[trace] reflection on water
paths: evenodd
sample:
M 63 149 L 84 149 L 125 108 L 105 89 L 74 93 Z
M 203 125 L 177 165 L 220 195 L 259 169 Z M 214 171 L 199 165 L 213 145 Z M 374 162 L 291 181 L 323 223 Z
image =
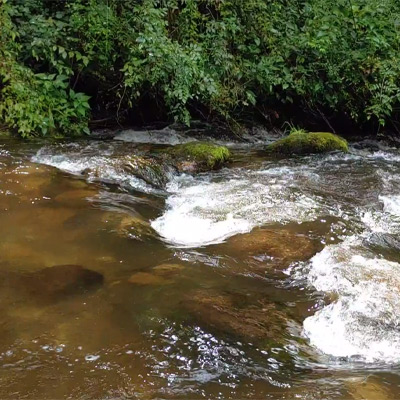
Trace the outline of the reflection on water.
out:
M 83 141 L 71 144 L 28 144 L 5 140 L 0 143 L 0 361 L 0 398 L 174 398 L 236 399 L 241 398 L 370 399 L 391 399 L 399 396 L 400 377 L 396 368 L 400 359 L 399 314 L 400 230 L 400 152 L 388 148 L 377 151 L 354 150 L 348 155 L 330 155 L 276 161 L 249 147 L 239 147 L 229 168 L 195 177 L 173 176 L 165 191 L 119 172 L 106 160 L 117 155 L 150 151 L 152 146 L 135 143 Z M 94 179 L 80 173 L 89 168 L 101 167 L 104 172 Z

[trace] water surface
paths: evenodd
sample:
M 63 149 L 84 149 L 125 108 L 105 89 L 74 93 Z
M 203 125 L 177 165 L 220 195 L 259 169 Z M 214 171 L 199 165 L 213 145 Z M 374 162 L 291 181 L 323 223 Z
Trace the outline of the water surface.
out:
M 154 135 L 125 132 L 112 141 L 79 140 L 73 143 L 25 143 L 7 139 L 0 141 L 0 238 L 1 315 L 0 320 L 0 398 L 113 398 L 222 399 L 265 398 L 394 399 L 400 397 L 400 151 L 380 144 L 370 148 L 355 143 L 350 153 L 283 159 L 268 158 L 260 145 L 231 145 L 235 160 L 223 170 L 199 175 L 171 175 L 166 190 L 155 188 L 135 177 L 122 173 L 109 161 L 114 155 L 151 152 L 183 140 L 178 134 L 170 144 Z M 78 265 L 103 275 L 104 283 L 72 292 L 59 292 L 53 281 L 43 280 L 43 269 L 60 265 Z M 100 167 L 96 176 L 81 173 L 92 167 Z

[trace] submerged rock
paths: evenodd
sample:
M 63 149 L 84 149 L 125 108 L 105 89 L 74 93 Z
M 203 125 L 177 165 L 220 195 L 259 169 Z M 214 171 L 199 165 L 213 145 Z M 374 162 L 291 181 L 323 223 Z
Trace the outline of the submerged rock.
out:
M 78 205 L 86 202 L 88 198 L 94 197 L 97 193 L 98 192 L 94 190 L 84 189 L 73 189 L 61 193 L 55 197 L 55 202 L 63 204 L 68 206 L 75 205 L 73 206 Z
M 120 235 L 134 237 L 138 239 L 142 239 L 146 237 L 151 237 L 155 236 L 155 232 L 152 228 L 149 222 L 139 216 L 124 215 L 122 219 L 118 222 L 117 231 Z
M 170 277 L 178 274 L 185 268 L 183 265 L 179 264 L 162 264 L 156 266 L 152 268 L 152 271 L 156 274 L 160 276 L 166 277 Z
M 185 303 L 185 308 L 191 316 L 195 318 L 197 323 L 211 329 L 243 339 L 250 341 L 261 341 L 278 338 L 282 336 L 282 330 L 285 325 L 285 319 L 284 314 L 277 310 L 274 304 L 262 301 L 255 305 L 244 305 L 243 296 L 236 296 L 229 294 L 220 294 L 212 291 L 200 290 L 190 294 Z
M 162 264 L 156 266 L 152 268 L 147 272 L 136 272 L 127 280 L 131 283 L 139 285 L 162 285 L 174 283 L 173 282 L 172 278 L 177 275 L 184 269 L 184 266 L 179 264 Z
M 166 279 L 165 279 L 161 276 L 159 276 L 155 274 L 147 272 L 138 272 L 134 274 L 127 280 L 131 283 L 139 285 L 164 285 L 169 283 L 171 282 Z
M 246 234 L 237 235 L 231 238 L 226 242 L 225 246 L 229 246 L 231 252 L 245 256 L 266 255 L 275 259 L 280 262 L 285 266 L 296 261 L 304 261 L 310 258 L 318 252 L 318 250 L 314 242 L 307 237 L 303 235 L 293 233 L 287 230 L 260 229 L 256 229 L 251 232 Z
M 283 139 L 278 140 L 267 147 L 268 152 L 280 154 L 296 154 L 303 155 L 301 154 L 324 153 L 334 151 L 348 152 L 348 145 L 346 140 L 334 134 L 327 132 L 307 132 L 300 130 L 296 130 Z
M 76 294 L 84 292 L 103 283 L 103 275 L 95 271 L 87 269 L 78 265 L 59 265 L 47 268 L 31 274 L 24 279 L 28 292 L 38 296 L 55 296 Z
M 57 265 L 27 274 L 22 274 L 11 271 L 1 271 L 0 276 L 0 285 L 5 288 L 17 291 L 17 293 L 25 295 L 29 300 L 38 301 L 56 301 L 61 299 L 65 296 L 80 294 L 103 284 L 103 275 L 95 271 L 87 269 L 78 265 Z
M 229 150 L 225 147 L 205 142 L 190 142 L 188 143 L 178 145 L 168 150 L 168 154 L 173 158 L 173 163 L 180 172 L 188 172 L 193 173 L 213 170 L 222 167 L 231 157 Z

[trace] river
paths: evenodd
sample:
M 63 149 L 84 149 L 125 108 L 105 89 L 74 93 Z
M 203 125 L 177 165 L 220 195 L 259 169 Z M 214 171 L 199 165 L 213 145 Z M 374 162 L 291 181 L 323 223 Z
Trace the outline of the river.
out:
M 0 398 L 31 398 L 246 399 L 396 399 L 400 394 L 400 151 L 383 143 L 369 141 L 352 143 L 349 153 L 275 159 L 262 151 L 270 136 L 253 143 L 228 143 L 234 160 L 221 170 L 197 175 L 171 174 L 165 188 L 156 188 L 138 178 L 116 169 L 109 159 L 117 154 L 150 152 L 191 139 L 169 130 L 162 132 L 122 132 L 113 140 L 40 141 L 24 142 L 7 138 L 0 139 L 0 243 Z M 62 267 L 50 270 L 49 266 L 72 265 L 80 285 L 77 289 Z M 84 173 L 88 168 L 100 168 L 96 176 Z

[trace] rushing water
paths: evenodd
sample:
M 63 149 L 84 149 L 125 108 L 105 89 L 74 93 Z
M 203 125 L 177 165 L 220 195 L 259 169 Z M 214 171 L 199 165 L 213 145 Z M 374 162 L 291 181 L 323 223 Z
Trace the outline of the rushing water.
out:
M 0 140 L 0 334 L 0 398 L 101 398 L 234 399 L 245 398 L 364 399 L 396 399 L 400 394 L 400 151 L 380 144 L 354 144 L 350 153 L 282 159 L 267 158 L 260 145 L 231 145 L 235 160 L 221 171 L 197 175 L 171 175 L 165 190 L 154 187 L 116 168 L 111 159 L 114 155 L 147 152 L 187 140 L 185 136 L 169 132 L 124 132 L 110 141 L 83 140 L 72 143 L 23 143 L 8 139 Z M 71 291 L 62 268 L 49 278 L 46 268 L 59 265 L 78 265 L 103 275 L 104 282 Z M 98 168 L 99 174 L 81 174 L 89 168 Z

